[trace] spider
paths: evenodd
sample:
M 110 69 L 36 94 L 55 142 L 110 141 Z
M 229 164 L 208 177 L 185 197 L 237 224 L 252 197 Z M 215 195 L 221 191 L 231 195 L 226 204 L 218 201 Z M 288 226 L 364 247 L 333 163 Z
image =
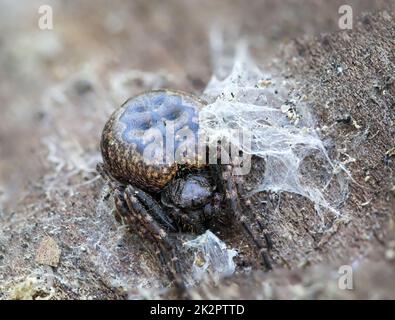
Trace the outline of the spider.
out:
M 111 115 L 103 130 L 101 144 L 103 163 L 98 163 L 97 170 L 110 186 L 114 198 L 116 220 L 128 226 L 130 230 L 153 244 L 160 261 L 169 277 L 181 294 L 185 297 L 186 289 L 180 262 L 177 257 L 175 238 L 169 235 L 185 232 L 198 234 L 204 232 L 225 212 L 241 224 L 253 241 L 260 253 L 267 269 L 271 269 L 271 264 L 266 251 L 270 245 L 263 245 L 258 234 L 250 226 L 239 201 L 239 185 L 234 177 L 232 164 L 220 165 L 220 155 L 216 163 L 208 165 L 201 160 L 208 155 L 197 156 L 195 139 L 199 128 L 197 121 L 199 111 L 205 104 L 197 98 L 184 92 L 167 90 L 153 90 L 136 96 L 128 100 Z M 166 160 L 163 150 L 169 148 L 182 157 L 188 152 L 196 157 L 186 157 L 182 163 L 171 158 Z M 173 133 L 173 138 L 169 139 L 168 133 Z

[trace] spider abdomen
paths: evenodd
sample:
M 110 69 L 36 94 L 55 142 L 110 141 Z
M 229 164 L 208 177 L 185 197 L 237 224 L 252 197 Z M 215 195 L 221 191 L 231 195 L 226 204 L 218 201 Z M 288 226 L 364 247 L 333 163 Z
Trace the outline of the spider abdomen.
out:
M 112 176 L 121 181 L 134 184 L 148 191 L 159 191 L 174 178 L 178 170 L 178 157 L 185 155 L 186 151 L 196 152 L 196 156 L 185 162 L 192 166 L 197 158 L 198 130 L 199 132 L 198 117 L 199 110 L 203 107 L 203 103 L 197 98 L 189 94 L 177 91 L 165 90 L 154 90 L 139 95 L 126 101 L 122 106 L 113 113 L 104 128 L 101 141 L 101 149 L 104 162 Z

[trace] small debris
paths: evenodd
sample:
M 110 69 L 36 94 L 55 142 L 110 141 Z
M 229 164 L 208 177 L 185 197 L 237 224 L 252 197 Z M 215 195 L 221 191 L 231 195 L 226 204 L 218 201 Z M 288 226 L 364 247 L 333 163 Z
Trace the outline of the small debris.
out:
M 352 117 L 348 114 L 345 115 L 337 119 L 336 122 L 349 125 L 352 121 Z
M 373 199 L 371 199 L 361 204 L 361 207 L 364 207 L 369 205 Z
M 266 88 L 270 86 L 271 84 L 272 86 L 272 82 L 271 79 L 262 79 L 262 80 L 258 82 L 258 87 L 262 88 Z
M 386 151 L 386 155 L 385 153 L 386 157 L 390 158 L 388 157 L 394 157 L 395 155 L 395 147 L 392 148 Z
M 347 125 L 351 125 L 355 127 L 356 129 L 360 129 L 361 128 L 361 124 L 360 126 L 355 119 L 353 119 L 351 115 L 347 114 L 344 115 L 339 118 L 335 120 L 337 121 L 335 122 Z
M 29 276 L 25 279 L 9 289 L 8 299 L 13 300 L 49 300 L 53 297 L 55 293 L 55 289 L 51 287 L 47 289 L 42 280 L 36 277 Z
M 386 259 L 391 261 L 395 259 L 395 251 L 392 249 L 388 249 L 385 253 L 385 255 Z
M 394 158 L 395 156 L 395 147 L 393 147 L 386 151 L 384 158 L 384 161 L 385 165 L 389 165 L 391 162 L 391 158 Z
M 293 104 L 287 105 L 289 104 L 282 104 L 280 108 L 282 113 L 286 114 L 291 123 L 292 123 L 295 125 L 297 125 L 298 124 L 301 117 L 302 116 L 298 115 L 296 110 Z
M 86 94 L 89 92 L 94 90 L 92 83 L 87 80 L 83 79 L 78 79 L 74 84 L 74 88 L 77 94 L 81 96 Z
M 53 238 L 48 236 L 46 236 L 42 241 L 37 251 L 36 256 L 36 262 L 43 265 L 48 265 L 53 267 L 57 267 L 59 263 L 60 255 L 61 252 L 57 244 Z
M 352 122 L 353 126 L 357 129 L 360 129 L 361 127 L 362 126 L 358 124 L 354 118 Z

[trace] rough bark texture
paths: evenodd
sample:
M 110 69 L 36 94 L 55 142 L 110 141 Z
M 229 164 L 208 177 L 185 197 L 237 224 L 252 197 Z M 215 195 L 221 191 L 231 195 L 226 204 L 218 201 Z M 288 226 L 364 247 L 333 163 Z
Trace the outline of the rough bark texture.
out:
M 142 243 L 114 222 L 106 191 L 94 168 L 100 157 L 98 145 L 102 127 L 113 109 L 133 94 L 151 88 L 166 87 L 200 93 L 211 76 L 207 34 L 213 24 L 235 26 L 235 33 L 245 36 L 253 43 L 254 53 L 261 65 L 276 71 L 295 82 L 294 90 L 308 101 L 332 158 L 343 161 L 351 174 L 347 199 L 341 210 L 346 213 L 341 219 L 328 219 L 324 233 L 313 205 L 301 197 L 283 193 L 280 200 L 273 194 L 259 193 L 252 198 L 254 210 L 263 216 L 273 241 L 274 272 L 262 273 L 253 250 L 246 246 L 245 238 L 237 226 L 225 231 L 223 240 L 229 245 L 240 250 L 238 261 L 242 260 L 254 270 L 247 274 L 240 265 L 235 276 L 224 280 L 217 287 L 205 283 L 191 291 L 195 298 L 395 298 L 395 190 L 395 18 L 392 1 L 351 1 L 356 17 L 353 30 L 339 32 L 337 25 L 339 2 L 311 1 L 299 5 L 274 1 L 252 1 L 247 5 L 242 1 L 231 6 L 220 2 L 184 4 L 174 1 L 166 3 L 138 1 L 128 4 L 115 1 L 110 5 L 103 2 L 72 4 L 50 1 L 54 9 L 54 31 L 40 31 L 37 27 L 37 3 L 30 1 L 1 10 L 0 26 L 3 30 L 0 40 L 0 98 L 1 108 L 0 143 L 0 298 L 110 299 L 166 297 L 167 293 L 160 290 L 166 280 L 157 262 Z M 354 266 L 354 290 L 338 290 L 338 267 L 345 264 Z M 263 174 L 264 162 L 256 161 L 248 182 L 252 184 Z M 365 10 L 376 13 L 359 14 Z

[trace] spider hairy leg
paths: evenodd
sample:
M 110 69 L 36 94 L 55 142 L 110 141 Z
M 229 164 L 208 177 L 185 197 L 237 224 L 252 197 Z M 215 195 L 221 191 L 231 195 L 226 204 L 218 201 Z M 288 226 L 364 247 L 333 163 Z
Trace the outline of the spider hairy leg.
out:
M 170 279 L 174 282 L 177 292 L 180 297 L 185 299 L 189 297 L 183 276 L 182 275 L 182 269 L 174 248 L 175 246 L 167 233 L 153 218 L 135 195 L 134 189 L 129 186 L 125 189 L 124 198 L 127 204 L 129 210 L 127 215 L 131 215 L 139 222 L 135 225 L 141 226 L 139 228 L 143 230 L 150 235 L 154 239 L 154 243 L 157 247 L 160 254 L 160 259 L 164 265 L 166 271 Z M 168 258 L 167 252 L 171 254 Z
M 231 165 L 225 165 L 222 174 L 223 178 L 225 182 L 225 190 L 226 198 L 228 202 L 232 212 L 235 217 L 242 225 L 244 229 L 252 240 L 254 244 L 258 249 L 263 262 L 267 270 L 272 270 L 272 265 L 268 255 L 267 250 L 260 240 L 260 235 L 255 232 L 250 226 L 247 221 L 248 221 L 247 217 L 243 213 L 239 200 L 240 186 L 235 182 L 236 178 L 232 171 L 233 169 Z M 254 213 L 254 219 L 257 219 L 258 225 L 261 223 L 260 218 L 258 220 Z M 250 206 L 248 211 L 255 212 Z M 266 234 L 265 237 L 266 240 Z

